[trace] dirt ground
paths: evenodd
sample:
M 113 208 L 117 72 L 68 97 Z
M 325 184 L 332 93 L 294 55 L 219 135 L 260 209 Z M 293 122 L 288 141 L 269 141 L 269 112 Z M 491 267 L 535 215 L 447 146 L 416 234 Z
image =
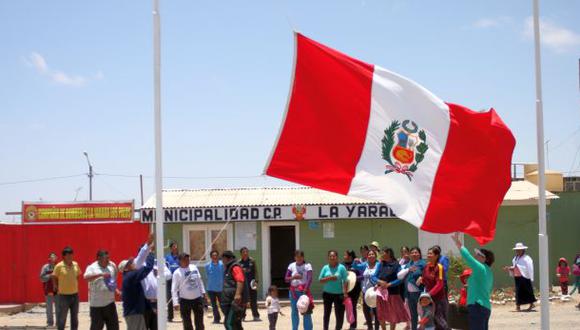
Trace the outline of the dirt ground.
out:
M 516 312 L 513 304 L 494 306 L 492 310 L 490 329 L 507 329 L 511 330 L 540 329 L 540 316 L 539 305 L 534 312 Z M 577 295 L 572 301 L 566 302 L 554 301 L 550 303 L 551 329 L 580 329 L 580 311 L 575 306 L 579 300 Z M 29 311 L 12 315 L 0 315 L 0 329 L 53 329 L 44 327 L 46 321 L 43 307 L 36 307 Z M 244 329 L 251 330 L 268 329 L 266 310 L 260 310 L 263 322 L 244 322 Z M 79 316 L 80 322 L 79 329 L 89 329 L 90 322 L 87 303 L 82 303 Z M 290 312 L 290 307 L 282 307 L 284 315 L 279 317 L 277 329 L 291 329 Z M 322 329 L 322 307 L 319 303 L 314 312 L 314 329 Z M 223 329 L 223 325 L 217 325 L 211 324 L 212 318 L 209 311 L 205 316 L 206 329 Z M 178 317 L 174 323 L 168 323 L 168 329 L 183 329 Z M 357 329 L 366 329 L 362 312 L 359 308 L 358 314 L 361 320 Z M 121 329 L 125 329 L 124 320 L 121 320 Z M 403 329 L 403 323 L 396 328 Z M 118 308 L 121 316 L 121 308 L 119 303 Z M 331 329 L 335 328 L 331 320 Z

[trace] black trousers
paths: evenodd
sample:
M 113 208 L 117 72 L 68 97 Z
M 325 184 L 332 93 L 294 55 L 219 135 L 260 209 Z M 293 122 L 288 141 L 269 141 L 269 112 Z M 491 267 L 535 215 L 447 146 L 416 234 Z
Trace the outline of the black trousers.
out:
M 468 310 L 468 316 L 469 330 L 489 330 L 488 325 L 491 313 L 490 310 L 478 304 L 471 304 L 467 306 Z
M 243 316 L 243 307 L 237 307 L 232 305 L 236 303 L 231 303 L 229 304 L 225 303 L 220 305 L 224 314 L 224 326 L 226 330 L 243 330 L 242 322 Z
M 173 303 L 171 290 L 172 284 L 172 279 L 167 280 L 166 291 L 166 296 L 169 301 L 168 305 L 167 306 L 167 311 L 168 321 L 173 321 L 174 315 L 174 308 Z
M 220 312 L 218 307 L 221 303 L 221 297 L 222 293 L 220 292 L 211 291 L 207 291 L 208 296 L 209 296 L 213 314 L 213 321 L 214 323 L 218 323 L 221 321 L 221 317 Z
M 194 316 L 195 330 L 204 330 L 204 323 L 203 319 L 204 313 L 204 303 L 203 298 L 199 297 L 199 298 L 192 300 L 185 299 L 181 298 L 179 300 L 181 317 L 183 321 L 183 330 L 194 330 L 191 317 L 192 311 Z
M 249 289 L 249 300 L 253 318 L 259 318 L 260 316 L 259 311 L 258 313 L 257 294 L 257 290 L 255 290 Z M 246 311 L 244 311 L 243 319 L 244 318 L 245 320 L 246 316 Z
M 116 307 L 114 302 L 104 307 L 90 307 L 90 317 L 91 321 L 90 330 L 101 330 L 106 326 L 107 330 L 119 330 L 119 322 Z
M 342 294 L 335 294 L 323 292 L 323 303 L 324 307 L 323 322 L 323 329 L 328 330 L 329 328 L 330 317 L 332 310 L 332 306 L 334 303 L 334 308 L 336 321 L 335 330 L 341 330 L 343 325 L 344 319 L 345 308 L 343 303 L 344 295 Z
M 274 312 L 276 313 L 269 313 L 268 316 L 269 326 L 269 330 L 274 330 L 276 329 L 276 325 L 278 318 L 278 312 Z
M 373 308 L 369 307 L 363 299 L 363 312 L 367 325 L 367 329 L 370 330 L 379 330 L 380 326 L 380 324 L 378 320 L 378 316 L 376 312 L 376 308 Z
M 157 330 L 157 303 L 152 301 L 149 301 L 144 313 L 145 324 L 147 330 Z

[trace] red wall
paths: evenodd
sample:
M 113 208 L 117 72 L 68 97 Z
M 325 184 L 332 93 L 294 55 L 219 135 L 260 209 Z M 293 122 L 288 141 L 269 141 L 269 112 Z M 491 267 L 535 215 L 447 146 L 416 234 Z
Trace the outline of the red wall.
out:
M 122 260 L 135 255 L 140 245 L 146 241 L 148 233 L 148 225 L 135 222 L 130 224 L 84 224 L 62 225 L 10 225 L 0 224 L 0 269 L 2 288 L 0 292 L 0 303 L 19 303 L 44 301 L 43 289 L 39 277 L 41 268 L 47 261 L 49 252 L 55 252 L 60 258 L 62 249 L 67 245 L 73 247 L 75 260 L 79 265 L 83 273 L 88 265 L 96 260 L 96 252 L 100 249 L 105 249 L 109 251 L 111 260 L 117 264 Z M 80 277 L 79 281 L 80 301 L 87 301 L 87 282 Z

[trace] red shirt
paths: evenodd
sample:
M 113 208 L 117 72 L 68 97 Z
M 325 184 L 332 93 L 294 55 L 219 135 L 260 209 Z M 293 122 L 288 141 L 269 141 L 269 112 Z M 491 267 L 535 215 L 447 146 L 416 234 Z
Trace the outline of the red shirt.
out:
M 435 265 L 428 263 L 424 269 L 422 275 L 422 280 L 425 287 L 428 292 L 431 296 L 433 300 L 440 300 L 445 298 L 444 281 L 443 277 L 444 273 L 443 266 L 438 263 Z
M 560 283 L 567 282 L 568 282 L 569 279 L 570 269 L 568 266 L 561 267 L 559 265 L 556 270 L 557 274 L 560 274 L 559 281 Z
M 245 280 L 244 272 L 240 266 L 234 266 L 232 270 L 232 275 L 235 281 L 241 283 L 243 283 Z

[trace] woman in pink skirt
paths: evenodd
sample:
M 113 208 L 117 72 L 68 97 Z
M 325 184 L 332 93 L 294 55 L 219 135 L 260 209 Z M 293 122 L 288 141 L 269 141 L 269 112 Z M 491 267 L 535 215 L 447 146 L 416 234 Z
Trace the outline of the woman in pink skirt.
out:
M 379 294 L 377 298 L 377 316 L 383 330 L 386 330 L 386 322 L 388 322 L 391 330 L 396 329 L 397 323 L 406 323 L 410 321 L 410 313 L 401 296 L 401 281 L 397 277 L 398 272 L 402 269 L 394 255 L 393 249 L 386 247 L 382 251 L 381 261 L 377 266 L 374 274 L 371 279 L 372 283 L 378 286 L 380 291 L 388 290 L 388 298 L 384 298 L 386 295 Z

